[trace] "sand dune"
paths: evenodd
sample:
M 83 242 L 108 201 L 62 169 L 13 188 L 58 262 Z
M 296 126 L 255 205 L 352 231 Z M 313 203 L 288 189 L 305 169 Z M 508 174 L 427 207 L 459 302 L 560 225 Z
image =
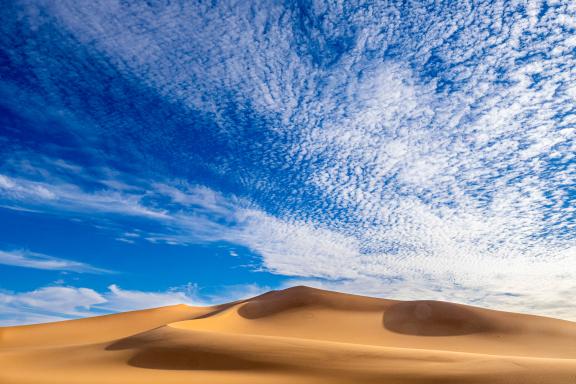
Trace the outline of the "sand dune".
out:
M 402 302 L 351 295 L 303 287 L 270 292 L 248 300 L 211 307 L 190 307 L 182 305 L 62 322 L 28 326 L 0 328 L 0 382 L 17 384 L 68 383 L 310 383 L 568 383 L 576 384 L 576 323 L 541 317 L 502 312 L 443 302 L 425 301 Z

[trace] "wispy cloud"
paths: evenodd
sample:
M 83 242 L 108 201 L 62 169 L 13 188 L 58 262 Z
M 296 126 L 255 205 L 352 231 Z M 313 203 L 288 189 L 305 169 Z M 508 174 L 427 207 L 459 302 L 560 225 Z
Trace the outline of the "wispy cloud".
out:
M 139 202 L 144 195 L 141 189 L 137 190 L 140 194 L 127 192 L 116 188 L 101 188 L 92 192 L 86 192 L 78 185 L 55 178 L 51 180 L 35 180 L 19 177 L 10 177 L 6 175 L 0 175 L 0 193 L 4 200 L 11 201 L 17 201 L 24 204 L 31 209 L 40 209 L 46 211 L 50 209 L 56 213 L 75 212 L 86 214 L 93 213 L 108 213 L 138 217 L 149 217 L 162 219 L 166 217 L 165 212 L 159 209 L 152 209 L 144 206 Z M 110 180 L 101 180 L 105 183 Z
M 95 267 L 88 264 L 72 260 L 59 258 L 25 250 L 12 250 L 8 251 L 4 250 L 0 250 L 0 264 L 20 267 L 46 270 L 65 271 L 69 271 L 81 273 L 90 273 L 101 274 L 114 272 L 104 269 Z

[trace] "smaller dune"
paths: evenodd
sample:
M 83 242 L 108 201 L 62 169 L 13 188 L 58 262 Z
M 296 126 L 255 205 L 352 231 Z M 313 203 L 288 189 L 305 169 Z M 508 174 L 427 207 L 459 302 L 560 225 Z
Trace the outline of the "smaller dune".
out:
M 191 319 L 216 310 L 217 307 L 192 307 L 184 305 L 175 305 L 160 308 L 122 313 L 68 321 L 42 324 L 10 327 L 0 327 L 0 347 L 27 347 L 70 345 L 103 342 L 113 340 L 174 322 Z

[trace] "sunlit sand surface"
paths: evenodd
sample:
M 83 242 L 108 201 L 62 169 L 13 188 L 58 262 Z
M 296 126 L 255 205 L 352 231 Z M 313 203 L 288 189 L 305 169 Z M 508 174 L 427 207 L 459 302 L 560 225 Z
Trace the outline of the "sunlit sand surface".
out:
M 281 291 L 273 291 L 251 299 L 212 307 L 192 307 L 181 305 L 62 322 L 25 326 L 0 328 L 0 384 L 155 383 L 439 383 L 576 384 L 576 323 L 549 318 L 502 312 L 443 302 L 425 301 L 404 302 L 351 295 L 303 287 L 295 287 Z

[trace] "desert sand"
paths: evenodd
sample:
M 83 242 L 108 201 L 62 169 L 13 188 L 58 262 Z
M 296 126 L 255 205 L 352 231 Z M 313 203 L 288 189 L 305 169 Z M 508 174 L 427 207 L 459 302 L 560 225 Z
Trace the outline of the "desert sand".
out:
M 346 294 L 303 287 L 294 287 L 284 290 L 271 292 L 246 300 L 210 307 L 193 307 L 181 305 L 45 324 L 0 328 L 0 384 L 161 383 L 412 383 L 576 384 L 576 323 L 556 319 L 497 311 L 438 301 L 395 301 Z

